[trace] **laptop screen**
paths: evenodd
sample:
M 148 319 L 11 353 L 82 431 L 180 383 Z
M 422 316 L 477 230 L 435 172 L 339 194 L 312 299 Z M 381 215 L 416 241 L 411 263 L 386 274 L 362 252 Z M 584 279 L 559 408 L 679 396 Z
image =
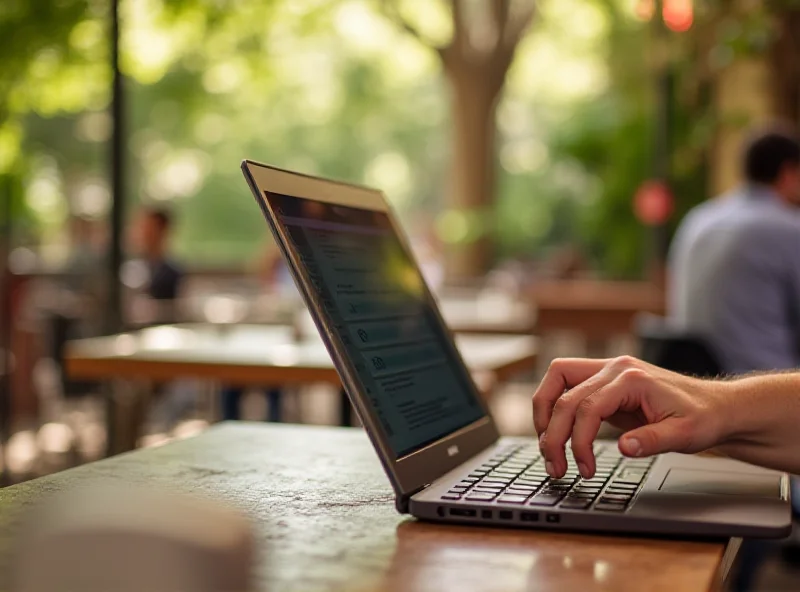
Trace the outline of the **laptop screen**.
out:
M 329 327 L 344 345 L 361 387 L 360 391 L 375 414 L 395 455 L 404 456 L 480 419 L 484 414 L 474 388 L 448 345 L 449 338 L 433 310 L 418 269 L 396 235 L 386 213 L 264 192 L 319 297 Z

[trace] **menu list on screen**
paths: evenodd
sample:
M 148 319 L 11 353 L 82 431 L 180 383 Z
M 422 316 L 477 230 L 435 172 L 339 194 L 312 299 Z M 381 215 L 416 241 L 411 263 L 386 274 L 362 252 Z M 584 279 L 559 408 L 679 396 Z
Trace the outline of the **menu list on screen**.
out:
M 446 335 L 427 298 L 421 275 L 396 235 L 385 213 L 266 192 L 269 201 L 320 300 L 327 322 L 344 345 L 361 387 L 395 454 L 401 457 L 481 418 L 484 412 L 467 377 L 450 350 Z

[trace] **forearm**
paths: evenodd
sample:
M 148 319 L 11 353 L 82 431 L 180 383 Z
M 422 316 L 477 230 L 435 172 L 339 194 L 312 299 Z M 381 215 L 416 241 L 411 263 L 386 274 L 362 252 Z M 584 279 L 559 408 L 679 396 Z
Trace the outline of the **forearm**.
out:
M 726 455 L 749 463 L 794 473 L 800 473 L 800 372 L 769 375 L 751 376 L 717 384 L 721 397 L 720 413 L 723 429 L 719 450 Z

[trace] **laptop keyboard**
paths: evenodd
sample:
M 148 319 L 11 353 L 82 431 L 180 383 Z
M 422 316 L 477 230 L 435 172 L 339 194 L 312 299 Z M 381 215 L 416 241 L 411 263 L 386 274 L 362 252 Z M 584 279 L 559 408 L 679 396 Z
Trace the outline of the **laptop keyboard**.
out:
M 558 508 L 574 510 L 594 510 L 608 512 L 624 512 L 644 481 L 655 458 L 632 459 L 624 458 L 614 446 L 595 446 L 596 472 L 592 479 L 581 479 L 577 466 L 571 455 L 567 454 L 568 466 L 566 474 L 560 479 L 550 478 L 546 473 L 542 456 L 535 445 L 518 445 L 499 452 L 449 489 L 441 498 L 445 500 L 490 503 L 512 504 L 522 506 Z

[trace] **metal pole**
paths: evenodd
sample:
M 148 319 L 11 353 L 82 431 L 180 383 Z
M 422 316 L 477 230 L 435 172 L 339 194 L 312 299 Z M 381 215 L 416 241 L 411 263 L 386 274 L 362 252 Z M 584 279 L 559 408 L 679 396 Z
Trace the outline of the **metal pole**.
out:
M 7 443 L 10 436 L 12 405 L 12 390 L 11 375 L 12 357 L 11 353 L 12 317 L 11 271 L 9 267 L 9 257 L 12 241 L 12 186 L 10 174 L 0 175 L 0 201 L 2 205 L 0 212 L 0 286 L 0 449 L 2 453 L 0 460 L 0 487 L 10 484 L 7 466 L 5 461 L 7 453 Z
M 123 261 L 123 251 L 122 247 L 124 230 L 125 210 L 125 175 L 126 171 L 125 144 L 126 133 L 125 124 L 124 79 L 119 66 L 120 41 L 119 0 L 111 0 L 111 63 L 113 74 L 111 109 L 111 116 L 113 124 L 113 130 L 110 140 L 110 175 L 112 200 L 110 222 L 111 226 L 110 249 L 108 263 L 108 295 L 106 328 L 110 333 L 121 330 L 123 321 L 122 306 L 122 293 L 120 281 L 120 271 Z

